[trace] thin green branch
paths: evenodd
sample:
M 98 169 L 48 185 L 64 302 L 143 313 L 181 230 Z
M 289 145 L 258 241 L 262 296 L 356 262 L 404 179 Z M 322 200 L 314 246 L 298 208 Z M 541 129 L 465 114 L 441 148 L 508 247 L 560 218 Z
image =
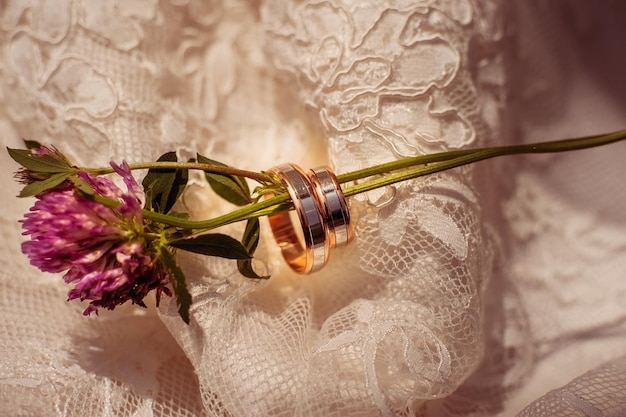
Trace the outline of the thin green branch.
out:
M 221 226 L 255 217 L 259 217 L 267 214 L 256 214 L 262 210 L 279 207 L 289 200 L 289 195 L 285 193 L 250 205 L 218 217 L 212 219 L 199 221 L 192 221 L 147 210 L 143 210 L 143 214 L 144 218 L 170 226 L 183 228 L 199 232 L 217 228 Z
M 269 175 L 265 173 L 245 170 L 219 165 L 190 162 L 170 162 L 164 161 L 162 162 L 153 162 L 129 164 L 130 170 L 153 169 L 189 169 L 198 170 L 211 173 L 238 176 L 249 178 L 262 184 L 270 183 L 271 179 Z M 78 168 L 95 175 L 103 175 L 113 173 L 113 169 L 109 167 L 104 167 L 100 168 Z
M 339 183 L 344 183 L 383 174 L 385 176 L 344 188 L 344 193 L 347 197 L 422 176 L 500 156 L 518 154 L 550 153 L 584 149 L 609 144 L 626 139 L 626 130 L 609 134 L 557 141 L 522 145 L 459 150 L 407 158 L 344 174 L 338 176 Z M 147 210 L 142 211 L 144 218 L 167 225 L 187 229 L 196 233 L 216 228 L 228 224 L 252 218 L 265 216 L 292 209 L 287 192 L 244 207 L 213 219 L 200 221 L 192 221 Z M 164 169 L 196 169 L 230 175 L 239 175 L 251 178 L 256 177 L 258 182 L 269 183 L 273 180 L 266 174 L 239 170 L 232 168 L 206 164 L 175 162 L 155 162 L 157 163 L 132 164 L 131 169 L 159 168 Z M 111 173 L 113 169 L 104 168 L 90 171 L 99 174 Z M 110 201 L 100 201 L 105 204 L 114 204 Z M 406 169 L 396 173 L 389 172 Z
M 500 156 L 518 154 L 553 153 L 584 149 L 613 143 L 626 139 L 626 130 L 610 134 L 591 136 L 582 138 L 540 143 L 476 149 L 446 152 L 427 156 L 434 156 L 438 158 L 430 158 L 431 162 L 438 160 L 442 162 L 418 167 L 394 174 L 390 174 L 374 180 L 348 187 L 343 190 L 346 197 L 369 191 L 403 181 L 447 170 L 464 165 Z M 417 157 L 409 159 L 422 162 L 425 158 Z M 405 160 L 400 160 L 398 165 L 406 164 Z M 395 166 L 393 162 L 385 165 Z M 378 172 L 372 175 L 381 174 L 385 172 Z
M 428 171 L 424 174 L 416 174 L 418 176 L 453 168 L 465 164 L 504 155 L 538 153 L 550 153 L 584 149 L 608 144 L 626 139 L 626 130 L 613 133 L 591 136 L 580 138 L 531 144 L 472 149 L 465 149 L 418 156 L 390 162 L 339 175 L 338 180 L 341 184 L 381 174 L 387 174 L 396 170 L 433 163 L 453 160 L 471 155 L 483 155 L 475 161 L 472 157 L 468 162 L 460 164 L 452 164 L 451 166 L 439 165 L 439 169 L 435 171 Z

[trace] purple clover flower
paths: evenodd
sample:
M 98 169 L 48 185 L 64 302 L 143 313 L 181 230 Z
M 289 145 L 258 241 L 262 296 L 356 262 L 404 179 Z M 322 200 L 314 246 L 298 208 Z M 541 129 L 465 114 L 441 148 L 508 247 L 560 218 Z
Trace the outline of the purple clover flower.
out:
M 88 315 L 101 307 L 110 309 L 129 300 L 144 307 L 142 299 L 152 290 L 157 290 L 157 303 L 162 292 L 171 295 L 168 287 L 169 275 L 156 255 L 156 251 L 147 240 L 142 215 L 143 191 L 132 176 L 128 166 L 124 161 L 121 166 L 110 164 L 123 179 L 128 192 L 123 191 L 109 179 L 92 175 L 86 172 L 78 172 L 79 177 L 84 181 L 100 196 L 119 202 L 120 206 L 110 207 L 87 198 L 78 193 L 73 182 L 67 181 L 36 196 L 37 201 L 21 222 L 24 230 L 23 235 L 30 235 L 30 240 L 22 243 L 22 251 L 29 257 L 31 264 L 46 272 L 56 273 L 65 271 L 64 281 L 75 286 L 68 292 L 68 301 L 73 299 L 92 300 L 83 314 Z

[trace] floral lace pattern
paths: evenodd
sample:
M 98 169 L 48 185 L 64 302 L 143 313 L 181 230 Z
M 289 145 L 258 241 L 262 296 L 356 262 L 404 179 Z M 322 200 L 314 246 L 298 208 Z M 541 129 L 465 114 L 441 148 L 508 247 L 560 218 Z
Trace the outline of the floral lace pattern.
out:
M 0 402 L 9 414 L 37 415 L 272 416 L 358 415 L 453 416 L 512 415 L 555 386 L 545 382 L 555 358 L 582 357 L 570 379 L 622 351 L 623 315 L 617 313 L 625 290 L 614 277 L 623 265 L 624 240 L 614 208 L 625 201 L 617 186 L 602 218 L 568 195 L 557 174 L 541 166 L 519 163 L 466 167 L 351 198 L 356 236 L 354 244 L 338 250 L 322 273 L 297 278 L 283 265 L 268 233 L 262 236 L 255 267 L 273 274 L 270 282 L 256 283 L 240 276 L 232 262 L 181 255 L 194 301 L 189 327 L 179 320 L 174 302 L 165 303 L 157 310 L 122 309 L 90 321 L 80 316 L 80 307 L 64 303 L 64 284 L 39 275 L 18 252 L 18 220 L 28 204 L 10 199 L 0 223 L 4 243 L 0 297 L 4 321 L 0 343 Z M 403 157 L 450 149 L 504 142 L 521 124 L 529 137 L 549 124 L 541 117 L 555 105 L 576 122 L 586 110 L 565 108 L 552 98 L 571 88 L 571 81 L 560 74 L 571 55 L 549 47 L 566 44 L 561 14 L 578 16 L 575 5 L 566 10 L 522 2 L 421 0 L 388 2 L 318 1 L 81 0 L 4 1 L 0 12 L 0 126 L 6 146 L 16 147 L 21 137 L 54 144 L 79 164 L 107 165 L 110 160 L 146 161 L 174 148 L 185 158 L 199 152 L 242 168 L 262 170 L 287 160 L 308 167 L 329 163 L 342 173 Z M 623 385 L 623 365 L 617 361 L 530 406 L 522 415 L 557 412 L 545 405 L 557 397 L 567 406 L 599 416 L 610 413 L 582 394 L 584 387 L 598 387 L 597 399 Z M 182 203 L 194 218 L 214 216 L 232 208 L 215 201 L 204 182 L 192 178 Z M 624 119 L 607 111 L 597 112 L 609 129 Z M 574 285 L 582 267 L 584 277 L 601 276 L 595 284 Z M 557 119 L 547 133 L 568 136 Z M 510 121 L 511 93 L 522 107 Z M 511 67 L 526 68 L 531 70 L 511 79 Z M 572 96 L 594 98 L 588 91 L 571 89 Z M 13 191 L 11 175 L 3 175 L 2 184 Z M 224 232 L 241 234 L 243 225 L 232 225 Z M 585 165 L 579 162 L 559 165 L 559 169 Z M 555 249 L 575 240 L 563 254 Z M 575 342 L 582 332 L 590 343 Z M 601 344 L 601 356 L 590 353 Z M 598 93 L 596 107 L 606 102 Z M 597 288 L 614 291 L 609 297 Z

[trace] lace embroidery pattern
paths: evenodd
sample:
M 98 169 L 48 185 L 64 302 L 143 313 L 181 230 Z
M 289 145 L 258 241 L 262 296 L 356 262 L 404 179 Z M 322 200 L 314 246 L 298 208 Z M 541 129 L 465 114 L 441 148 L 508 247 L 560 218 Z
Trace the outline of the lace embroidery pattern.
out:
M 619 304 L 622 288 L 614 283 L 625 245 L 621 229 L 571 205 L 545 184 L 542 173 L 516 172 L 504 205 L 504 227 L 516 248 L 514 255 L 499 243 L 488 214 L 500 209 L 484 196 L 492 184 L 477 167 L 467 167 L 378 191 L 351 200 L 358 239 L 336 256 L 323 274 L 301 281 L 285 271 L 269 240 L 260 243 L 259 264 L 274 275 L 271 282 L 259 284 L 242 279 L 230 263 L 183 259 L 192 286 L 194 323 L 188 327 L 178 322 L 173 304 L 164 303 L 156 317 L 127 312 L 86 322 L 63 301 L 62 288 L 33 273 L 12 248 L 0 257 L 7 272 L 0 279 L 5 324 L 0 343 L 5 374 L 0 382 L 0 402 L 13 410 L 26 409 L 33 415 L 113 414 L 128 415 L 337 415 L 483 415 L 500 413 L 505 394 L 525 381 L 532 363 L 556 353 L 582 333 L 619 349 L 624 323 Z M 22 137 L 52 142 L 80 162 L 99 166 L 111 159 L 148 160 L 171 148 L 190 158 L 197 151 L 245 168 L 263 169 L 283 160 L 315 165 L 328 159 L 340 173 L 401 157 L 493 143 L 503 132 L 506 77 L 502 43 L 506 41 L 503 7 L 497 1 L 397 1 L 393 2 L 305 1 L 86 0 L 38 1 L 5 1 L 0 12 L 0 125 L 11 147 Z M 616 361 L 536 402 L 521 415 L 556 414 L 550 406 L 596 416 L 619 410 L 620 362 Z M 535 66 L 548 74 L 529 72 L 528 79 L 543 79 L 553 88 L 525 90 L 527 100 L 543 103 L 524 114 L 536 117 L 562 102 L 565 61 Z M 192 178 L 193 187 L 183 202 L 195 217 L 206 217 L 230 208 L 217 206 L 203 183 Z M 558 36 L 554 9 L 533 5 L 511 8 L 523 18 L 546 25 Z M 20 239 L 15 221 L 25 208 L 13 201 L 0 223 L 5 242 Z M 520 57 L 544 62 L 553 51 L 532 45 Z M 581 270 L 597 280 L 588 284 L 570 285 Z M 603 402 L 585 397 L 585 387 L 600 386 L 596 392 Z M 614 289 L 610 296 L 592 287 Z M 240 234 L 239 225 L 225 231 Z M 528 124 L 543 130 L 542 121 Z
M 503 75 L 501 57 L 489 49 L 502 36 L 497 26 L 480 26 L 481 20 L 497 21 L 489 7 L 478 9 L 468 2 L 458 2 L 453 6 L 437 1 L 409 2 L 394 5 L 352 4 L 337 2 L 268 2 L 263 9 L 263 24 L 267 33 L 266 45 L 277 66 L 299 82 L 302 100 L 318 112 L 328 139 L 332 161 L 341 172 L 396 158 L 451 148 L 488 141 L 499 129 Z M 341 299 L 345 306 L 331 304 L 337 297 L 314 299 L 323 325 L 313 360 L 333 354 L 333 369 L 341 369 L 337 388 L 347 381 L 341 372 L 363 382 L 376 410 L 385 415 L 412 415 L 424 399 L 441 397 L 453 391 L 477 365 L 481 354 L 481 295 L 491 273 L 489 238 L 483 228 L 477 193 L 469 181 L 471 169 L 461 169 L 458 173 L 439 175 L 354 199 L 350 209 L 356 216 L 357 247 L 343 258 L 358 267 L 360 274 L 349 268 L 338 269 L 368 282 L 365 289 L 356 290 L 354 280 L 333 286 L 345 294 Z M 330 316 L 322 314 L 324 310 L 337 311 Z M 394 373 L 404 376 L 392 381 Z

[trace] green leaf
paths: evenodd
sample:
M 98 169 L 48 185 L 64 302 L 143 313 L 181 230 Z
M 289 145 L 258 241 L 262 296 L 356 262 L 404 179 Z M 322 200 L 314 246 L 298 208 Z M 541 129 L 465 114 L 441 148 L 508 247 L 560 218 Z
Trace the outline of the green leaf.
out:
M 160 246 L 159 250 L 163 264 L 170 274 L 170 279 L 176 300 L 179 314 L 185 323 L 189 325 L 190 319 L 189 314 L 189 310 L 192 302 L 192 298 L 186 286 L 186 278 L 181 268 L 177 264 L 171 252 L 166 247 Z
M 205 234 L 185 239 L 175 240 L 168 243 L 171 246 L 183 250 L 200 254 L 230 259 L 250 259 L 251 257 L 245 247 L 237 240 L 227 235 L 217 233 L 213 234 Z
M 250 218 L 247 222 L 246 227 L 242 239 L 242 244 L 247 250 L 249 254 L 253 255 L 257 247 L 259 242 L 260 232 L 260 223 L 258 218 Z
M 27 149 L 31 150 L 32 149 L 37 149 L 43 146 L 42 145 L 42 144 L 37 141 L 32 140 L 28 140 L 24 139 L 24 143 L 27 148 Z
M 242 240 L 242 244 L 246 249 L 250 255 L 253 255 L 258 245 L 260 233 L 260 224 L 258 218 L 250 218 L 247 223 Z M 238 269 L 242 275 L 248 278 L 259 279 L 268 279 L 270 276 L 259 276 L 254 270 L 252 266 L 252 259 L 246 259 L 244 260 L 238 260 L 237 263 Z
M 188 180 L 188 169 L 177 170 L 173 169 L 150 169 L 142 182 L 147 198 L 146 204 L 148 208 L 153 208 L 156 212 L 165 214 L 169 212 L 183 192 Z M 159 157 L 157 162 L 177 162 L 176 152 L 168 152 Z
M 88 197 L 93 196 L 96 194 L 94 189 L 93 189 L 91 185 L 90 185 L 77 175 L 74 175 L 68 178 L 74 183 L 75 187 L 76 185 L 76 190 L 77 190 L 85 196 Z
M 9 154 L 14 160 L 25 168 L 34 172 L 57 173 L 66 172 L 70 172 L 74 169 L 63 161 L 55 158 L 49 155 L 32 155 L 29 150 L 6 148 Z
M 44 180 L 35 182 L 27 185 L 23 188 L 18 197 L 29 197 L 37 195 L 64 182 L 71 174 L 71 172 L 60 172 L 52 175 L 48 178 Z
M 238 176 L 223 174 L 219 174 L 206 172 L 205 175 L 208 182 L 211 187 L 218 195 L 234 205 L 243 206 L 251 203 L 252 201 L 249 188 L 245 178 Z M 198 163 L 208 164 L 227 167 L 225 164 L 212 160 L 201 155 L 197 154 Z
M 271 277 L 268 275 L 260 275 L 255 272 L 252 265 L 252 260 L 238 260 L 237 262 L 238 270 L 244 277 L 254 279 L 268 279 Z
M 166 170 L 150 169 L 147 174 L 142 181 L 142 185 L 146 188 L 158 181 L 163 171 L 164 172 L 171 172 L 174 170 Z M 156 162 L 177 162 L 177 157 L 175 152 L 167 152 L 159 157 Z

